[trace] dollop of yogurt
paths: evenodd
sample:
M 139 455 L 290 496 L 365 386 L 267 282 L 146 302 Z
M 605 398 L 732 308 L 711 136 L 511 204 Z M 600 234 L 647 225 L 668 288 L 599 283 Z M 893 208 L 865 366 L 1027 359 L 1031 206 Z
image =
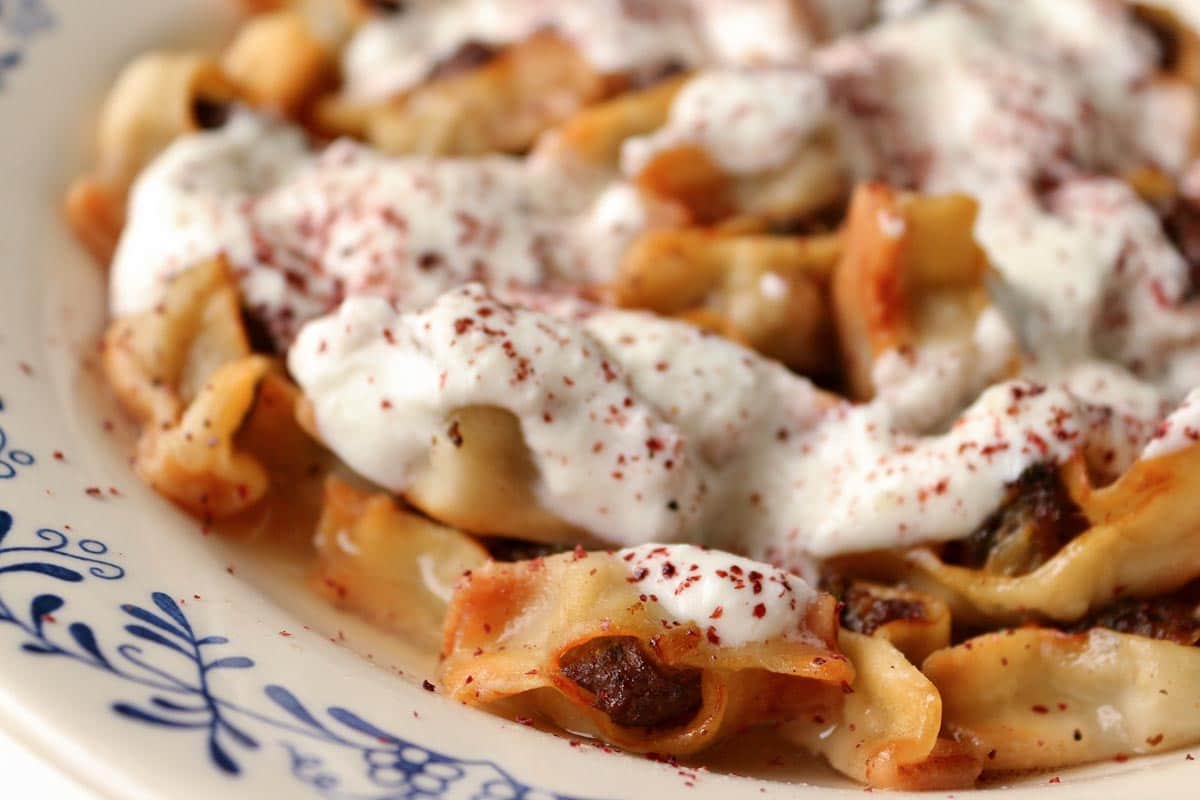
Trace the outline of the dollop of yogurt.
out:
M 403 493 L 456 409 L 480 405 L 504 409 L 515 415 L 540 477 L 537 496 L 548 510 L 614 544 L 631 546 L 651 542 L 688 542 L 728 549 L 789 567 L 816 557 L 960 538 L 978 526 L 1001 502 L 1007 485 L 1034 463 L 1062 463 L 1078 452 L 1115 471 L 1124 469 L 1152 434 L 1157 420 L 1133 419 L 1087 402 L 1061 387 L 1016 380 L 989 387 L 944 433 L 922 437 L 901 431 L 885 403 L 853 406 L 754 352 L 681 323 L 637 312 L 581 309 L 570 319 L 501 303 L 476 284 L 446 293 L 425 312 L 398 314 L 382 299 L 348 299 L 336 313 L 306 326 L 289 356 L 289 367 L 311 402 L 322 437 L 348 465 L 391 490 Z
M 351 40 L 342 60 L 346 94 L 359 101 L 380 101 L 409 90 L 426 79 L 433 67 L 469 43 L 500 47 L 518 42 L 547 29 L 572 42 L 583 57 L 599 72 L 652 78 L 669 68 L 695 68 L 706 64 L 743 66 L 796 62 L 818 41 L 869 25 L 876 17 L 876 0 L 810 0 L 802 4 L 789 0 L 519 0 L 409 0 L 402 12 L 378 18 L 364 25 Z
M 668 123 L 653 134 L 628 140 L 621 151 L 622 169 L 628 174 L 638 174 L 657 153 L 686 144 L 701 147 L 730 173 L 752 174 L 783 166 L 829 120 L 829 103 L 826 84 L 813 74 L 795 70 L 747 70 L 706 71 L 685 85 L 673 103 Z
M 696 64 L 702 57 L 701 46 L 691 21 L 688 2 L 669 0 L 653 3 L 604 0 L 419 0 L 406 5 L 404 11 L 368 22 L 350 41 L 342 62 L 347 94 L 360 101 L 382 100 L 412 88 L 425 79 L 433 65 L 449 57 L 462 46 L 475 43 L 498 47 L 520 41 L 540 30 L 551 30 L 576 44 L 586 59 L 601 72 L 651 73 L 671 64 Z
M 474 279 L 500 290 L 538 288 L 605 280 L 616 271 L 624 245 L 653 222 L 636 189 L 620 182 L 596 197 L 551 164 L 498 156 L 470 159 L 388 157 L 358 143 L 343 139 L 320 151 L 310 148 L 299 129 L 244 110 L 223 128 L 184 136 L 146 168 L 133 187 L 128 218 L 112 267 L 110 307 L 116 317 L 151 310 L 160 300 L 170 277 L 201 260 L 224 254 L 239 278 L 245 305 L 268 325 L 282 348 L 287 346 L 303 322 L 334 309 L 345 296 L 378 295 L 407 310 L 425 307 L 447 290 Z
M 1200 380 L 1200 360 L 1191 353 L 1200 338 L 1200 304 L 1189 299 L 1188 267 L 1164 232 L 1158 215 L 1121 180 L 1099 176 L 1150 166 L 1178 176 L 1187 166 L 1200 108 L 1191 88 L 1162 78 L 1159 45 L 1124 3 L 1096 0 L 1086 2 L 981 0 L 933 5 L 815 50 L 806 63 L 772 67 L 767 73 L 713 68 L 699 73 L 676 97 L 669 121 L 660 130 L 625 143 L 623 166 L 634 177 L 656 152 L 685 143 L 703 148 L 727 173 L 747 176 L 783 166 L 805 151 L 814 130 L 832 137 L 838 146 L 829 151 L 842 170 L 860 180 L 881 180 L 931 193 L 962 192 L 981 203 L 976 234 L 995 269 L 1004 312 L 1034 362 L 1062 367 L 1081 361 L 1111 358 L 1177 401 Z M 969 346 L 935 344 L 916 353 L 888 353 L 877 364 L 878 389 L 913 413 L 949 403 L 948 396 L 971 397 L 982 385 L 969 375 L 977 359 Z
M 1163 420 L 1152 439 L 1146 446 L 1142 454 L 1142 458 L 1149 459 L 1165 456 L 1195 445 L 1200 441 L 1200 387 L 1189 392 L 1183 403 Z
M 780 570 L 768 564 L 691 545 L 647 545 L 618 551 L 615 556 L 626 564 L 631 583 L 651 601 L 661 606 L 673 622 L 695 624 L 713 644 L 732 647 L 784 637 L 803 636 L 805 616 L 817 593 L 804 578 Z

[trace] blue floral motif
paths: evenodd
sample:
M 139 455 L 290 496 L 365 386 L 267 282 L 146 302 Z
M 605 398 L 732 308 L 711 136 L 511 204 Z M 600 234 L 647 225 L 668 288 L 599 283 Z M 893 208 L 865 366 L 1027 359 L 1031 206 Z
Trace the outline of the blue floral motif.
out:
M 0 427 L 0 480 L 6 480 L 14 478 L 21 467 L 32 466 L 35 462 L 35 458 L 30 452 L 20 449 L 10 448 L 7 435 L 3 427 Z M 5 407 L 3 401 L 0 399 L 0 412 L 4 411 Z
M 34 465 L 35 459 L 32 454 L 24 450 L 9 447 L 7 435 L 4 429 L 0 426 L 0 481 L 14 478 L 21 467 Z
M 22 64 L 27 43 L 34 38 L 54 27 L 56 19 L 45 0 L 0 0 L 0 88 L 3 88 L 6 74 L 14 70 Z
M 13 541 L 14 517 L 0 509 L 0 628 L 16 632 L 21 652 L 40 658 L 59 659 L 102 672 L 141 692 L 139 699 L 112 702 L 111 710 L 125 720 L 166 730 L 202 734 L 207 757 L 216 770 L 233 778 L 241 773 L 248 757 L 263 750 L 262 742 L 272 740 L 288 754 L 291 776 L 316 795 L 331 800 L 399 800 L 411 798 L 465 798 L 469 800 L 572 800 L 528 785 L 491 761 L 462 759 L 433 750 L 389 732 L 344 707 L 332 706 L 315 713 L 288 689 L 275 683 L 263 686 L 263 706 L 254 708 L 230 700 L 217 684 L 222 676 L 254 670 L 258 665 L 245 655 L 228 654 L 229 638 L 197 632 L 178 601 L 165 592 L 152 592 L 148 601 L 119 605 L 125 619 L 121 642 L 103 641 L 92 624 L 66 619 L 67 600 L 60 594 L 43 590 L 21 601 L 5 594 L 16 573 L 64 588 L 91 580 L 117 582 L 126 576 L 125 568 L 112 559 L 108 545 L 95 538 L 76 538 L 54 528 L 37 528 L 25 542 Z M 7 75 L 23 64 L 29 42 L 57 25 L 47 0 L 0 0 L 0 91 Z M 0 426 L 0 481 L 12 480 L 37 462 L 32 452 L 10 446 L 7 432 Z M 347 772 L 345 763 L 357 764 L 356 771 Z
M 275 683 L 264 685 L 261 706 L 252 707 L 229 699 L 216 683 L 221 675 L 252 670 L 258 665 L 247 656 L 228 653 L 229 638 L 198 632 L 178 601 L 165 592 L 153 592 L 147 602 L 121 604 L 123 640 L 104 642 L 88 622 L 65 620 L 67 602 L 62 595 L 43 591 L 19 603 L 4 595 L 9 575 L 23 573 L 67 586 L 89 580 L 120 581 L 126 570 L 111 559 L 109 547 L 97 539 L 73 538 L 59 529 L 37 528 L 28 541 L 14 541 L 14 517 L 0 509 L 0 626 L 18 631 L 21 651 L 36 657 L 62 659 L 103 672 L 142 692 L 139 699 L 112 702 L 111 710 L 130 722 L 202 735 L 208 759 L 217 770 L 232 777 L 241 774 L 246 758 L 263 749 L 262 743 L 272 739 L 288 753 L 291 776 L 316 795 L 333 800 L 407 800 L 411 798 L 466 798 L 470 800 L 569 800 L 525 784 L 491 761 L 462 759 L 440 753 L 389 732 L 349 709 L 333 706 L 315 712 L 290 690 Z M 358 765 L 347 772 L 346 763 Z

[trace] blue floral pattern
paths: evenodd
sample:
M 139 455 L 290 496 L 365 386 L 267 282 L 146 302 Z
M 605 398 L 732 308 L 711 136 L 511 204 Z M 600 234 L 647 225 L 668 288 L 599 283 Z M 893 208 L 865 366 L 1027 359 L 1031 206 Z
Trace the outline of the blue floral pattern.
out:
M 259 668 L 254 660 L 236 652 L 229 638 L 197 630 L 181 603 L 162 590 L 119 605 L 122 625 L 112 632 L 74 616 L 75 609 L 95 609 L 94 597 L 72 605 L 65 594 L 81 583 L 122 581 L 127 572 L 104 541 L 53 528 L 34 528 L 22 536 L 12 511 L 0 509 L 0 632 L 15 637 L 19 651 L 31 657 L 63 661 L 110 676 L 131 694 L 108 705 L 112 712 L 128 722 L 197 737 L 207 761 L 221 774 L 234 778 L 255 767 L 270 768 L 257 757 L 271 746 L 283 748 L 290 768 L 286 776 L 317 796 L 337 800 L 400 800 L 404 798 L 464 798 L 470 800 L 570 800 L 559 795 L 534 789 L 491 761 L 464 759 L 441 753 L 390 732 L 349 709 L 333 705 L 319 710 L 279 683 L 258 684 L 261 703 L 252 706 L 229 697 L 245 698 L 244 681 Z M 7 76 L 24 62 L 29 43 L 57 24 L 46 0 L 0 0 L 0 91 Z M 12 445 L 7 429 L 0 425 L 0 486 L 38 463 L 32 452 Z M 225 677 L 241 674 L 241 692 L 230 692 Z
M 0 90 L 4 85 L 6 74 L 14 70 L 23 63 L 27 45 L 34 38 L 53 28 L 55 24 L 54 15 L 44 0 L 0 0 Z
M 34 657 L 60 659 L 109 675 L 138 696 L 111 702 L 111 710 L 127 721 L 200 737 L 207 758 L 215 769 L 231 777 L 239 776 L 269 739 L 286 751 L 292 777 L 316 795 L 334 800 L 399 800 L 409 798 L 465 798 L 471 800 L 569 800 L 523 783 L 491 761 L 463 759 L 435 751 L 390 732 L 353 711 L 336 705 L 316 711 L 288 688 L 273 682 L 261 686 L 261 704 L 253 706 L 231 700 L 219 687 L 220 676 L 256 670 L 255 660 L 233 652 L 229 638 L 197 630 L 182 606 L 172 595 L 161 591 L 119 606 L 123 622 L 119 635 L 102 638 L 95 625 L 78 619 L 69 621 L 70 607 L 61 590 L 88 581 L 116 582 L 127 575 L 106 543 L 45 526 L 22 538 L 12 512 L 0 509 L 0 627 L 17 636 L 20 650 Z M 0 430 L 0 478 L 16 477 L 17 467 L 35 464 L 32 454 L 9 448 Z M 38 591 L 18 597 L 10 576 L 20 573 L 37 578 Z M 357 771 L 348 774 L 346 763 L 357 764 Z
M 7 434 L 4 428 L 0 425 L 0 480 L 6 480 L 14 478 L 22 467 L 32 466 L 36 460 L 32 454 L 24 450 L 10 447 Z M 4 404 L 0 399 L 0 411 L 4 411 Z

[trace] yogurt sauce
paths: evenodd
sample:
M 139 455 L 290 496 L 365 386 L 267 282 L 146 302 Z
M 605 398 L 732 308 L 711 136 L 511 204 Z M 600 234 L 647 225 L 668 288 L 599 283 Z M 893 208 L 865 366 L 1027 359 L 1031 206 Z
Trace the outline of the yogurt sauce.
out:
M 671 541 L 705 543 L 801 570 L 814 557 L 963 537 L 996 508 L 1008 484 L 1033 462 L 1062 461 L 1081 450 L 1099 473 L 1114 477 L 1135 460 L 1184 446 L 1196 427 L 1194 397 L 1160 426 L 1165 404 L 1200 383 L 1199 328 L 1184 264 L 1150 211 L 1123 184 L 1084 173 L 1149 163 L 1180 171 L 1186 101 L 1152 81 L 1154 46 L 1109 3 L 980 0 L 968 10 L 949 3 L 815 53 L 812 68 L 719 70 L 702 74 L 682 92 L 666 128 L 625 148 L 629 173 L 662 148 L 698 142 L 732 173 L 755 173 L 785 165 L 817 129 L 837 129 L 850 172 L 936 191 L 969 191 L 982 200 L 978 234 L 1004 280 L 1022 301 L 1021 340 L 1037 344 L 1029 380 L 1007 381 L 975 394 L 998 373 L 1012 340 L 995 311 L 984 312 L 969 343 L 944 343 L 909 356 L 886 354 L 875 367 L 881 400 L 861 407 L 842 402 L 767 359 L 684 325 L 638 313 L 596 309 L 540 292 L 610 275 L 627 240 L 654 221 L 635 190 L 620 183 L 594 198 L 544 162 L 509 159 L 445 160 L 386 158 L 347 141 L 315 154 L 296 129 L 239 113 L 224 129 L 183 138 L 146 170 L 133 190 L 128 223 L 113 268 L 111 305 L 118 316 L 154 308 L 169 276 L 200 259 L 224 252 L 238 273 L 247 304 L 265 319 L 283 346 L 306 324 L 289 358 L 326 441 L 354 470 L 402 493 L 453 410 L 470 405 L 496 405 L 515 414 L 542 478 L 538 497 L 552 512 L 618 545 Z M 915 436 L 969 404 L 944 433 Z M 487 3 L 461 0 L 438 5 L 447 15 Z M 519 297 L 538 310 L 509 308 L 492 294 Z M 546 5 L 567 20 L 575 3 Z M 610 24 L 660 24 L 655 16 Z
M 829 120 L 830 107 L 826 83 L 813 74 L 802 71 L 751 69 L 707 72 L 688 82 L 675 99 L 667 125 L 656 133 L 624 142 L 621 155 L 622 167 L 629 176 L 640 172 L 655 153 L 685 144 L 693 144 L 705 148 L 718 164 L 731 173 L 752 174 L 784 166 L 797 153 L 801 146 Z M 744 146 L 753 141 L 754 147 Z
M 202 259 L 225 254 L 238 276 L 246 302 L 285 347 L 305 321 L 334 309 L 344 296 L 380 295 L 405 308 L 424 308 L 445 291 L 473 279 L 500 289 L 539 287 L 604 280 L 616 267 L 625 243 L 653 221 L 634 188 L 619 184 L 600 195 L 593 213 L 591 196 L 547 162 L 532 163 L 500 156 L 477 159 L 390 158 L 349 140 L 338 141 L 319 153 L 310 151 L 298 129 L 243 111 L 223 128 L 182 137 L 147 168 L 133 187 L 127 223 L 112 266 L 109 304 L 116 317 L 153 309 L 171 276 Z
M 810 0 L 804 4 L 788 0 L 516 0 L 417 0 L 408 2 L 404 11 L 368 22 L 353 37 L 342 59 L 346 95 L 364 102 L 383 100 L 409 90 L 423 81 L 434 66 L 468 43 L 502 46 L 520 41 L 541 30 L 552 30 L 573 42 L 582 54 L 599 72 L 651 77 L 669 68 L 688 68 L 709 64 L 792 63 L 809 50 L 814 41 L 864 26 L 874 19 L 876 0 Z
M 1191 446 L 1200 441 L 1200 387 L 1191 391 L 1180 406 L 1162 421 L 1151 441 L 1147 444 L 1142 454 L 1142 458 L 1154 458 L 1170 454 Z
M 710 70 L 693 79 L 677 97 L 666 127 L 625 144 L 623 165 L 633 175 L 657 152 L 686 143 L 701 146 L 729 173 L 750 174 L 784 165 L 801 153 L 810 131 L 831 127 L 837 132 L 847 172 L 861 179 L 880 179 L 930 192 L 966 192 L 981 202 L 976 234 L 1003 280 L 1022 342 L 1033 345 L 1029 357 L 1059 366 L 1096 358 L 1113 358 L 1177 400 L 1200 380 L 1200 361 L 1189 352 L 1200 339 L 1200 307 L 1187 301 L 1188 267 L 1165 235 L 1155 213 L 1121 181 L 1089 176 L 1151 164 L 1176 175 L 1185 169 L 1198 106 L 1190 89 L 1158 79 L 1158 50 L 1149 34 L 1133 22 L 1124 4 L 1102 0 L 1086 2 L 980 0 L 969 4 L 947 3 L 835 43 L 812 54 L 812 65 L 763 71 Z M 959 353 L 932 349 L 919 355 L 931 373 L 955 371 Z M 880 360 L 880 379 L 895 375 L 904 360 L 894 355 Z M 920 404 L 911 381 L 900 381 L 906 402 Z M 931 404 L 940 401 L 940 387 L 929 383 Z M 803 92 L 806 102 L 776 100 Z
M 1091 405 L 1062 388 L 1018 380 L 990 387 L 944 434 L 921 437 L 897 431 L 884 404 L 852 405 L 817 390 L 809 381 L 744 348 L 679 323 L 636 312 L 602 310 L 570 320 L 501 304 L 477 284 L 449 292 L 425 312 L 398 314 L 381 299 L 348 299 L 335 314 L 306 325 L 289 356 L 289 367 L 312 403 L 322 437 L 349 466 L 393 491 L 402 492 L 423 465 L 431 438 L 444 435 L 447 417 L 462 406 L 491 405 L 514 413 L 541 477 L 539 499 L 551 512 L 617 545 L 662 541 L 705 544 L 796 569 L 816 557 L 963 537 L 995 510 L 1008 484 L 1035 462 L 1063 462 L 1078 450 L 1105 470 L 1123 471 L 1153 434 L 1157 419 L 1139 419 Z
M 713 644 L 735 647 L 747 643 L 802 635 L 805 630 L 805 616 L 817 593 L 805 579 L 760 562 L 691 545 L 648 545 L 618 551 L 614 556 L 625 563 L 632 583 L 649 600 L 658 604 L 674 622 L 696 624 Z

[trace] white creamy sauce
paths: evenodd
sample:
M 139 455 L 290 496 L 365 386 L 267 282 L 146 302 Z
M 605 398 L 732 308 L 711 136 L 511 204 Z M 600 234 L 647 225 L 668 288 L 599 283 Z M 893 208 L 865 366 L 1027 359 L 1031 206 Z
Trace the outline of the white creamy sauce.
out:
M 1074 353 L 1056 353 L 1048 347 L 1048 354 L 1063 362 L 1093 354 L 1109 358 L 1158 383 L 1172 357 L 1200 341 L 1200 306 L 1183 300 L 1189 288 L 1188 265 L 1165 235 L 1157 214 L 1119 180 L 1097 179 L 1069 181 L 1046 199 L 1051 214 L 1042 218 L 1051 230 L 1049 255 L 1008 272 L 1031 288 L 1040 279 L 1033 272 L 1040 265 L 1061 284 L 1047 286 L 1043 294 L 1028 294 L 1028 302 L 1053 326 L 1075 325 L 1075 330 L 1051 339 L 1051 329 L 1043 334 L 1058 348 L 1062 342 L 1074 342 L 1080 349 Z M 1019 236 L 1003 242 L 1013 246 L 1014 265 L 1021 252 Z M 1200 373 L 1194 374 L 1187 388 L 1200 382 Z M 1179 387 L 1167 385 L 1163 387 L 1175 396 Z M 1046 258 L 1061 259 L 1049 265 Z
M 687 144 L 704 148 L 721 167 L 732 173 L 751 174 L 783 166 L 829 119 L 829 102 L 825 82 L 809 72 L 793 70 L 744 69 L 705 72 L 688 82 L 675 99 L 667 125 L 653 134 L 628 140 L 622 148 L 622 169 L 628 174 L 637 174 L 657 153 Z
M 710 69 L 692 80 L 675 101 L 669 122 L 660 130 L 626 144 L 624 166 L 632 176 L 658 151 L 685 144 L 703 147 L 728 173 L 751 174 L 786 164 L 803 151 L 809 132 L 833 125 L 849 173 L 863 179 L 881 179 L 931 192 L 967 192 L 981 201 L 977 235 L 1002 279 L 1011 319 L 1036 360 L 1062 366 L 1093 358 L 1113 358 L 1176 400 L 1200 381 L 1200 361 L 1190 353 L 1200 338 L 1200 305 L 1185 301 L 1188 268 L 1165 235 L 1156 214 L 1121 182 L 1087 174 L 1153 164 L 1175 174 L 1187 165 L 1188 132 L 1198 117 L 1194 91 L 1156 79 L 1159 53 L 1151 36 L 1131 19 L 1124 4 L 1110 1 L 982 0 L 970 4 L 944 3 L 817 50 L 810 66 L 776 68 L 767 74 Z M 974 357 L 962 343 L 914 354 L 889 354 L 877 364 L 878 389 L 907 408 L 944 403 L 942 378 Z M 969 396 L 980 383 L 949 381 Z M 804 88 L 804 102 L 787 92 L 824 83 L 826 91 Z M 1039 196 L 1045 184 L 1059 187 Z
M 470 43 L 499 47 L 519 42 L 542 30 L 552 31 L 572 42 L 582 55 L 599 72 L 651 78 L 668 68 L 692 68 L 709 64 L 748 65 L 793 63 L 802 58 L 814 43 L 870 24 L 876 15 L 877 0 L 810 0 L 802 4 L 789 0 L 699 0 L 409 0 L 403 12 L 381 17 L 362 26 L 349 43 L 341 61 L 347 95 L 359 101 L 380 101 L 412 89 L 426 79 L 433 67 Z
M 742 0 L 736 3 L 725 0 L 692 0 L 693 14 L 701 41 L 706 45 L 705 63 L 750 65 L 793 62 L 813 45 L 819 33 L 810 29 L 811 23 L 802 16 L 794 0 Z M 698 62 L 688 66 L 699 66 Z
M 929 430 L 949 420 L 978 395 L 982 389 L 1004 375 L 1017 358 L 1017 343 L 1007 323 L 995 308 L 987 308 L 981 313 L 969 338 L 952 338 L 905 350 L 891 349 L 882 353 L 873 365 L 872 378 L 878 400 L 892 411 L 894 425 L 904 430 L 917 432 Z
M 625 563 L 631 581 L 643 597 L 661 607 L 669 616 L 669 621 L 682 624 L 693 623 L 703 631 L 710 642 L 725 646 L 735 646 L 785 637 L 804 636 L 806 612 L 818 594 L 802 577 L 782 571 L 768 564 L 691 545 L 648 545 L 618 551 L 614 556 Z
M 544 161 L 536 164 L 499 156 L 477 159 L 392 158 L 345 139 L 311 153 L 297 129 L 242 111 L 223 129 L 184 136 L 151 164 L 134 185 L 127 223 L 113 264 L 109 303 L 116 317 L 153 309 L 171 276 L 201 260 L 224 253 L 238 276 L 246 301 L 285 346 L 305 321 L 333 309 L 345 296 L 379 295 L 406 309 L 424 308 L 446 290 L 475 279 L 504 290 L 606 280 L 613 274 L 629 241 L 652 222 L 635 188 L 619 183 L 600 195 L 593 210 L 590 195 Z
M 771 636 L 790 627 L 813 590 L 792 576 L 747 597 L 717 570 L 783 575 L 731 555 L 652 542 L 686 542 L 722 548 L 797 570 L 811 569 L 812 558 L 965 537 L 996 509 L 1009 485 L 1029 466 L 1084 454 L 1096 474 L 1115 478 L 1133 462 L 1189 446 L 1200 426 L 1200 307 L 1192 299 L 1189 271 L 1152 209 L 1110 174 L 1149 164 L 1178 175 L 1189 165 L 1184 133 L 1195 118 L 1195 94 L 1156 80 L 1156 45 L 1115 0 L 941 3 L 756 0 L 411 0 L 405 13 L 364 25 L 345 54 L 346 92 L 371 101 L 410 89 L 465 43 L 505 45 L 553 28 L 601 71 L 650 75 L 675 63 L 705 68 L 680 91 L 664 128 L 624 144 L 621 182 L 597 187 L 549 157 L 464 159 L 389 158 L 346 140 L 317 151 L 297 129 L 242 111 L 222 129 L 181 138 L 144 171 L 135 185 L 112 273 L 110 304 L 116 317 L 153 309 L 172 274 L 221 253 L 232 263 L 248 305 L 290 349 L 288 366 L 313 405 L 322 439 L 355 471 L 398 493 L 409 487 L 455 410 L 479 404 L 514 414 L 540 476 L 537 497 L 554 514 L 627 551 L 638 584 L 677 619 L 709 625 L 729 644 Z M 988 253 L 1005 300 L 981 314 L 969 336 L 883 354 L 873 367 L 878 400 L 856 407 L 731 341 L 649 314 L 595 308 L 569 292 L 611 279 L 628 244 L 663 214 L 634 187 L 636 175 L 658 152 L 683 145 L 702 147 L 731 175 L 757 175 L 789 165 L 819 135 L 835 135 L 847 174 L 932 192 L 967 192 L 981 201 L 976 235 Z M 892 21 L 813 51 L 816 44 L 880 18 Z M 1026 350 L 1021 379 L 994 382 L 1010 375 L 1019 340 Z M 1185 178 L 1183 191 L 1200 198 L 1200 162 Z M 786 287 L 768 272 L 758 289 L 771 298 Z M 885 234 L 903 236 L 903 219 L 880 218 Z M 675 592 L 695 563 L 695 591 Z
M 351 299 L 335 314 L 307 325 L 290 354 L 289 367 L 312 404 L 325 442 L 352 468 L 400 493 L 424 465 L 431 438 L 443 435 L 452 412 L 465 406 L 495 406 L 515 414 L 540 475 L 539 498 L 550 511 L 616 545 L 664 541 L 701 543 L 787 566 L 841 553 L 962 537 L 984 520 L 1002 500 L 1006 486 L 1034 463 L 1063 461 L 1082 449 L 1092 460 L 1120 471 L 1147 441 L 1157 420 L 1130 420 L 1085 402 L 1063 389 L 1019 381 L 989 388 L 943 435 L 920 437 L 898 431 L 885 404 L 854 406 L 821 392 L 806 380 L 751 351 L 680 323 L 634 312 L 602 310 L 570 320 L 502 304 L 475 285 L 449 292 L 425 312 L 398 314 L 381 299 Z
M 1150 160 L 1177 169 L 1182 164 L 1167 160 L 1171 153 L 1140 152 L 1130 146 L 1143 122 L 1143 105 L 1161 91 L 1155 81 L 1158 54 L 1150 35 L 1130 21 L 1123 3 L 1098 0 L 1065 3 L 1058 0 L 979 0 L 970 4 L 948 3 L 836 43 L 814 55 L 814 70 L 830 81 L 845 113 L 848 137 L 861 140 L 857 170 L 933 190 L 984 189 L 997 182 L 1032 180 L 1071 163 L 1094 168 L 1117 168 Z
M 1170 454 L 1194 445 L 1200 441 L 1200 387 L 1191 391 L 1180 406 L 1163 420 L 1151 441 L 1146 446 L 1142 454 L 1143 458 L 1150 459 Z
M 702 60 L 702 46 L 691 20 L 689 5 L 685 0 L 636 1 L 620 0 L 420 0 L 408 3 L 405 11 L 369 22 L 354 35 L 342 61 L 346 94 L 361 101 L 382 100 L 416 86 L 426 78 L 432 66 L 452 56 L 459 48 L 470 43 L 502 46 L 523 40 L 541 30 L 552 30 L 572 42 L 598 71 L 613 73 L 623 72 L 652 74 L 674 64 L 696 64 Z
M 253 261 L 254 243 L 244 210 L 257 194 L 272 190 L 308 164 L 307 140 L 298 129 L 268 123 L 264 118 L 249 114 L 236 114 L 221 130 L 182 137 L 141 173 L 133 188 L 128 207 L 127 220 L 110 271 L 109 297 L 112 314 L 119 317 L 150 310 L 161 300 L 166 278 L 200 261 L 225 253 L 235 264 Z M 248 299 L 254 304 L 265 302 L 287 291 L 283 281 L 251 274 L 246 277 L 255 285 Z

